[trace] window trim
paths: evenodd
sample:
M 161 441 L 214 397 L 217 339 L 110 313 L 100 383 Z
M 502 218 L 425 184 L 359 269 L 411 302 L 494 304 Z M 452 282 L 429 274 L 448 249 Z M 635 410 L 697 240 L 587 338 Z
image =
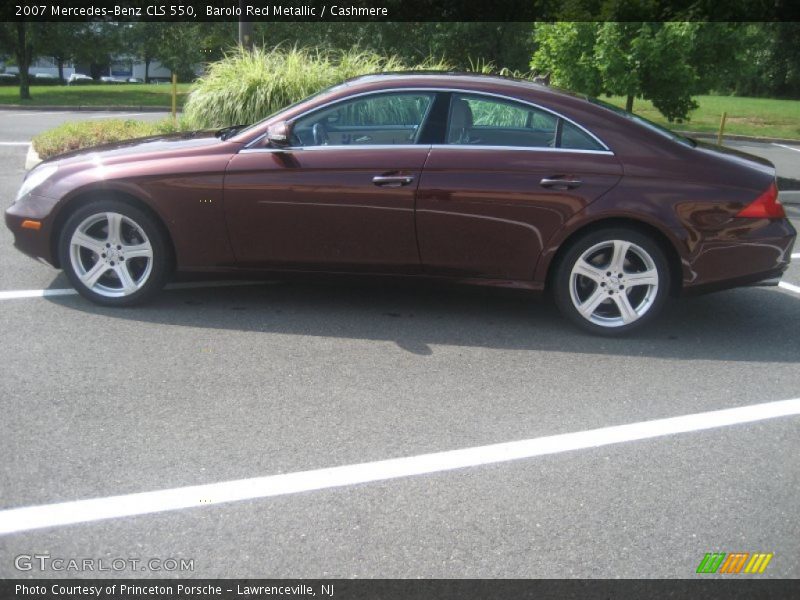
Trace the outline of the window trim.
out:
M 367 147 L 374 148 L 380 146 L 422 146 L 416 142 L 427 123 L 427 120 L 437 99 L 438 94 L 432 90 L 393 89 L 387 90 L 374 91 L 371 95 L 387 95 L 391 94 L 398 95 L 398 92 L 406 95 L 419 94 L 423 92 L 430 95 L 430 101 L 422 118 L 415 131 L 414 137 L 414 141 L 408 144 L 377 144 L 373 145 L 369 144 L 345 144 L 318 146 L 291 146 L 287 148 L 295 149 L 296 148 L 309 149 L 321 147 L 328 148 L 349 147 L 353 146 L 358 147 Z M 298 121 L 314 114 L 331 108 L 335 108 L 337 104 L 343 104 L 367 94 L 359 94 L 340 99 L 314 108 L 291 119 L 288 122 L 293 125 Z
M 582 152 L 610 152 L 607 146 L 590 132 L 573 121 L 555 112 L 522 100 L 514 100 L 498 95 L 492 95 L 501 99 L 508 105 L 524 105 L 517 108 L 525 111 L 524 104 L 554 118 L 555 126 L 553 133 L 555 146 L 518 146 L 499 144 L 494 145 L 486 144 L 459 144 L 447 142 L 450 132 L 450 113 L 456 98 L 467 99 L 471 96 L 478 97 L 478 101 L 492 102 L 479 97 L 489 95 L 480 91 L 470 93 L 455 93 L 451 94 L 444 146 L 461 146 L 491 148 L 507 148 L 541 150 L 564 150 Z M 561 147 L 563 128 L 566 121 L 584 133 L 602 147 L 602 149 L 589 149 L 565 148 Z M 528 121 L 532 120 L 533 111 L 529 111 Z
M 488 149 L 547 152 L 571 152 L 589 154 L 614 155 L 616 154 L 596 135 L 572 119 L 556 111 L 530 101 L 497 93 L 459 88 L 424 86 L 407 88 L 392 88 L 363 92 L 334 100 L 315 107 L 288 120 L 287 123 L 292 124 L 296 121 L 315 112 L 345 101 L 365 96 L 395 92 L 431 92 L 435 94 L 448 93 L 458 93 L 492 97 L 527 105 L 551 114 L 570 123 L 585 133 L 598 143 L 604 149 L 600 150 L 584 150 L 564 148 L 509 146 L 486 146 L 455 144 L 402 144 L 383 146 L 390 148 L 417 148 L 429 146 L 435 148 L 455 148 Z M 279 152 L 309 150 L 316 148 L 325 149 L 379 148 L 381 146 L 359 145 L 291 146 L 283 148 L 254 148 L 267 136 L 266 132 L 246 145 L 240 152 Z M 427 119 L 436 100 L 435 97 L 425 117 Z M 420 129 L 426 124 L 424 119 Z

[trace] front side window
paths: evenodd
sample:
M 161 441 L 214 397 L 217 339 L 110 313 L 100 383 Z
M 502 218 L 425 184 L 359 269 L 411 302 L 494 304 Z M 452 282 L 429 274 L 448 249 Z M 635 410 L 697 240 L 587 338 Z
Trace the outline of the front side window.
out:
M 400 92 L 368 96 L 345 101 L 302 117 L 295 122 L 292 131 L 292 142 L 294 146 L 388 145 L 416 143 L 420 130 L 433 101 L 434 94 L 425 92 Z
M 561 148 L 585 150 L 605 150 L 598 142 L 575 125 L 548 111 L 527 105 L 503 99 L 475 95 L 453 94 L 446 140 L 448 144 L 542 148 Z

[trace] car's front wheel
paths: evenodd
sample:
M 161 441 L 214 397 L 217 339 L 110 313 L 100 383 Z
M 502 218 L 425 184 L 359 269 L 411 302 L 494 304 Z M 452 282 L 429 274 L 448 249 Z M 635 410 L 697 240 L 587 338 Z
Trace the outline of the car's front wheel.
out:
M 163 233 L 152 217 L 135 207 L 117 200 L 94 201 L 77 209 L 67 220 L 61 232 L 59 244 L 59 254 L 62 267 L 72 284 L 80 294 L 98 304 L 109 306 L 126 306 L 142 302 L 160 290 L 168 277 L 168 247 Z
M 669 293 L 670 275 L 666 257 L 659 244 L 637 230 L 624 228 L 615 228 L 595 231 L 578 239 L 569 247 L 556 266 L 553 291 L 556 302 L 562 313 L 585 330 L 602 335 L 614 335 L 628 332 L 643 325 L 660 311 Z

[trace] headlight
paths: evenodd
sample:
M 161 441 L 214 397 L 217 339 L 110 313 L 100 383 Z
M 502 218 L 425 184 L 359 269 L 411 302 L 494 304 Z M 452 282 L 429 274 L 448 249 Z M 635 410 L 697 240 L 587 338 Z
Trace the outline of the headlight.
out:
M 57 171 L 58 167 L 55 165 L 42 165 L 42 166 L 34 168 L 28 175 L 20 188 L 16 197 L 15 202 L 25 197 L 35 189 L 41 185 Z

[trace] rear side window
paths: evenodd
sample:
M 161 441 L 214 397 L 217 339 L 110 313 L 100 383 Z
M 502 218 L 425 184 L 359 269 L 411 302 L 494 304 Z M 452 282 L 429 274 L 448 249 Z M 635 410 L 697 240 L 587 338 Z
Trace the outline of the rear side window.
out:
M 605 148 L 585 132 L 571 123 L 552 113 L 532 106 L 503 99 L 477 95 L 453 94 L 450 111 L 446 140 L 448 144 L 542 148 L 560 148 L 584 150 L 604 150 Z
M 562 126 L 560 143 L 560 147 L 569 149 L 588 150 L 605 150 L 595 139 L 591 137 L 584 131 L 580 129 L 571 123 L 562 119 Z

